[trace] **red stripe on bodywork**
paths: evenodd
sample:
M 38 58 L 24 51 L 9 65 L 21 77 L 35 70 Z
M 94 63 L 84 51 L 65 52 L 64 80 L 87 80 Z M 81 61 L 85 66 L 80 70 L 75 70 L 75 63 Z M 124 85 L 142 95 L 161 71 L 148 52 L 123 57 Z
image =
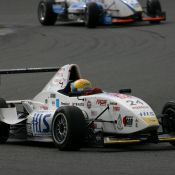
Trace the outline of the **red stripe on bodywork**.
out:
M 134 19 L 112 19 L 112 23 L 129 23 L 134 22 Z

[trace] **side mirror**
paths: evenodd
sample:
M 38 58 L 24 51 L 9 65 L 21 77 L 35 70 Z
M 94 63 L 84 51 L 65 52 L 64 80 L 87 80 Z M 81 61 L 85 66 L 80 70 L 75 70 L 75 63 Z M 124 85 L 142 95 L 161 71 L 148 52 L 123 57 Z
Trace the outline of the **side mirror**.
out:
M 120 88 L 119 93 L 128 94 L 126 93 L 131 93 L 132 90 L 128 88 L 129 89 L 121 89 Z

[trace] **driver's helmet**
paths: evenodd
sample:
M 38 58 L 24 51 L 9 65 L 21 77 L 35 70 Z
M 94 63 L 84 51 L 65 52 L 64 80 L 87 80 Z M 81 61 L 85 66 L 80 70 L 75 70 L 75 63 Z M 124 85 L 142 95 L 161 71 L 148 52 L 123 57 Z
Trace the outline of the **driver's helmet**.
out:
M 92 85 L 91 82 L 85 79 L 80 79 L 78 80 L 74 81 L 76 82 L 71 83 L 71 92 L 74 92 L 72 93 L 77 92 L 81 92 L 79 93 L 84 92 L 91 90 L 92 89 Z

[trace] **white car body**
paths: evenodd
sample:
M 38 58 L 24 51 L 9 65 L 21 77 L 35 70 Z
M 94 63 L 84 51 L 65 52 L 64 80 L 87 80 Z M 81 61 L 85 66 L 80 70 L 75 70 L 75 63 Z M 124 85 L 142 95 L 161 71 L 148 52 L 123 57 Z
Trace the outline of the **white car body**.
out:
M 73 14 L 80 14 L 85 13 L 86 8 L 88 3 L 92 2 L 96 2 L 97 3 L 103 7 L 103 11 L 105 11 L 106 15 L 109 16 L 113 17 L 122 18 L 129 17 L 137 13 L 142 13 L 143 11 L 143 10 L 140 4 L 137 0 L 55 0 L 55 4 L 56 3 L 53 7 L 54 11 L 59 13 L 59 9 L 61 4 L 63 3 L 67 3 L 68 5 L 68 9 L 69 19 L 75 19 L 75 15 L 74 17 Z
M 84 4 L 85 9 L 88 2 L 94 2 L 98 3 L 102 5 L 104 10 L 106 11 L 108 15 L 116 17 L 127 17 L 132 15 L 136 13 L 137 12 L 143 12 L 143 10 L 140 4 L 137 0 L 86 0 L 82 1 L 80 0 L 72 1 L 70 0 L 70 8 L 69 6 L 70 11 L 69 11 L 70 13 L 73 5 L 74 7 L 75 3 L 78 3 L 83 2 Z

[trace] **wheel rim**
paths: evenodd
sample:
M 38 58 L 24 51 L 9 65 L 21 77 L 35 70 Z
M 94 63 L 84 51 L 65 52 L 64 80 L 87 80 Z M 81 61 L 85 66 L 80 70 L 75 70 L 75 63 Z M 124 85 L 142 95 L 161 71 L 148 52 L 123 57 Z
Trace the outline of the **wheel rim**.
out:
M 60 144 L 62 144 L 66 139 L 68 131 L 68 129 L 66 117 L 63 113 L 59 113 L 61 114 L 58 114 L 55 121 L 54 130 L 54 134 L 56 141 Z
M 46 12 L 46 7 L 44 3 L 42 3 L 40 4 L 39 13 L 39 17 L 42 22 L 45 18 Z

